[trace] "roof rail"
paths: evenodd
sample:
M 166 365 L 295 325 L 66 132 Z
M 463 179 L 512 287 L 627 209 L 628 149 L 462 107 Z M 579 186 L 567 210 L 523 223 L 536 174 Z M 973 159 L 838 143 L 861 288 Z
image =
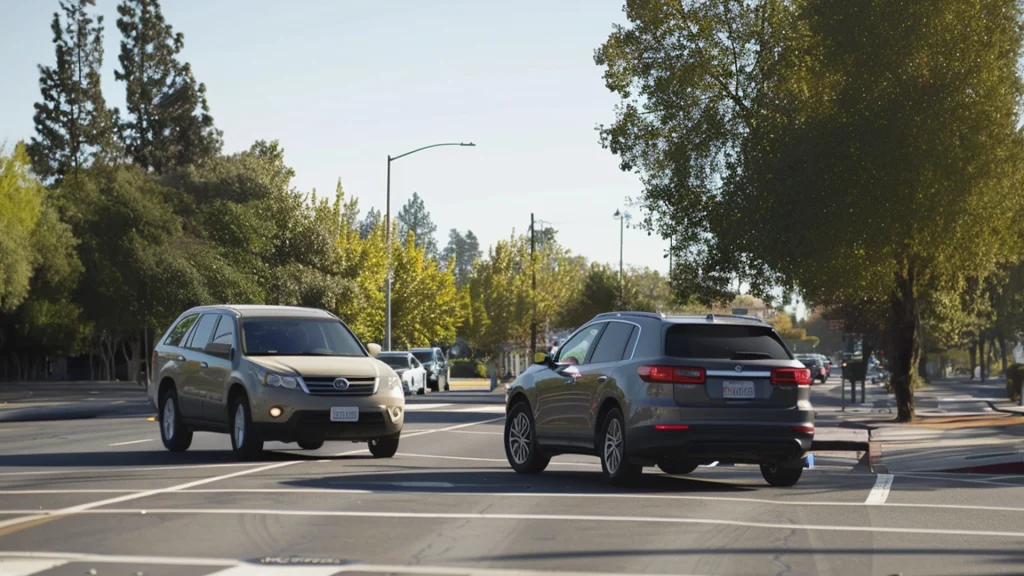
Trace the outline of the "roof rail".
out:
M 638 317 L 660 319 L 666 318 L 663 314 L 654 312 L 634 311 L 618 311 L 614 312 L 609 312 L 598 314 L 593 320 L 601 319 L 605 319 L 619 317 Z
M 705 317 L 709 321 L 713 321 L 717 318 L 729 318 L 749 320 L 762 324 L 768 324 L 768 322 L 759 316 L 749 315 L 727 314 L 718 314 L 710 313 Z

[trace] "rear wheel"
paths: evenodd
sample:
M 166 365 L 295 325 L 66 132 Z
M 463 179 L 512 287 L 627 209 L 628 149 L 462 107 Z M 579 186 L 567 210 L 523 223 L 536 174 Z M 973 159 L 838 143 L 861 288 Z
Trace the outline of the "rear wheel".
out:
M 171 387 L 162 396 L 160 402 L 160 412 L 161 418 L 160 425 L 162 442 L 169 451 L 180 452 L 187 450 L 190 446 L 193 439 L 193 433 L 185 424 L 182 417 L 175 388 Z
M 521 401 L 514 405 L 507 415 L 504 430 L 504 441 L 506 457 L 510 465 L 517 473 L 528 474 L 536 474 L 542 472 L 550 462 L 550 458 L 541 451 L 536 436 L 536 426 L 528 404 Z
M 801 477 L 803 468 L 801 465 L 794 465 L 773 464 L 769 465 L 763 464 L 760 467 L 762 475 L 767 482 L 772 486 L 779 487 L 790 487 L 796 484 Z
M 325 444 L 324 440 L 318 440 L 316 441 L 299 441 L 298 444 L 299 447 L 305 450 L 317 450 L 321 448 Z
M 621 411 L 617 408 L 613 408 L 605 417 L 600 438 L 599 451 L 602 469 L 610 481 L 615 484 L 627 484 L 637 479 L 642 474 L 642 466 L 629 463 L 626 454 L 626 440 L 624 420 Z
M 416 393 L 419 395 L 423 395 L 426 393 L 427 385 L 425 378 L 421 382 L 421 386 L 418 388 Z M 415 380 L 413 380 L 413 383 L 415 383 Z
M 658 463 L 658 467 L 667 474 L 674 475 L 683 475 L 691 473 L 698 467 L 697 463 L 679 460 L 666 460 Z
M 384 437 L 368 441 L 368 449 L 375 458 L 391 458 L 396 454 L 399 444 L 399 434 L 391 437 Z
M 259 456 L 263 449 L 263 441 L 259 436 L 254 428 L 247 397 L 243 395 L 239 395 L 232 404 L 232 416 L 231 437 L 233 450 L 240 458 L 246 460 L 253 459 Z

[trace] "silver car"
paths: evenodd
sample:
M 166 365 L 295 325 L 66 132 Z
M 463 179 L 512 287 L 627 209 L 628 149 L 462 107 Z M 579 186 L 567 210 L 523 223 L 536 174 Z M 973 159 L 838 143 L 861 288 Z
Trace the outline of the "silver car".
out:
M 295 442 L 304 449 L 317 450 L 328 440 L 367 442 L 372 455 L 385 458 L 395 455 L 404 421 L 404 396 L 400 377 L 388 366 L 372 357 L 381 350 L 375 343 L 365 347 L 339 318 L 322 310 L 295 307 L 224 305 L 193 308 L 180 316 L 157 343 L 153 355 L 153 375 L 148 388 L 149 399 L 157 409 L 163 443 L 169 451 L 185 451 L 191 444 L 194 431 L 230 433 L 233 450 L 243 458 L 257 457 L 266 441 Z
M 811 371 L 795 359 L 771 326 L 756 318 L 718 315 L 667 317 L 652 313 L 626 312 L 601 314 L 575 332 L 554 357 L 542 357 L 506 388 L 505 452 L 511 467 L 521 473 L 541 473 L 553 455 L 570 453 L 600 456 L 604 473 L 614 482 L 624 482 L 639 476 L 644 466 L 656 465 L 668 474 L 686 474 L 709 462 L 760 464 L 763 477 L 774 486 L 791 486 L 798 481 L 814 436 L 814 413 L 810 401 Z

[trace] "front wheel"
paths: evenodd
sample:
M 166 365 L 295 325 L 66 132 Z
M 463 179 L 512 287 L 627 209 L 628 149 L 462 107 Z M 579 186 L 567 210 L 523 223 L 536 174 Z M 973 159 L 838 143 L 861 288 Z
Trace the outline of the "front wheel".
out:
M 526 474 L 536 474 L 542 472 L 550 462 L 550 458 L 541 451 L 536 436 L 536 428 L 534 419 L 528 405 L 524 402 L 519 402 L 513 406 L 507 415 L 504 430 L 504 443 L 506 456 L 510 465 L 517 473 Z
M 193 439 L 193 432 L 185 426 L 175 389 L 171 388 L 160 398 L 160 416 L 161 438 L 165 448 L 172 452 L 182 452 L 189 448 Z
M 638 465 L 629 463 L 626 454 L 626 437 L 624 421 L 621 411 L 617 408 L 613 408 L 605 417 L 600 437 L 599 452 L 603 472 L 613 484 L 627 484 L 638 478 L 642 472 L 642 467 Z
M 419 395 L 423 395 L 426 393 L 427 385 L 425 378 L 422 382 L 421 380 L 421 386 L 417 389 L 416 393 Z
M 368 447 L 371 454 L 376 458 L 391 458 L 396 454 L 399 444 L 399 434 L 391 437 L 384 437 L 368 441 Z
M 241 395 L 232 404 L 232 416 L 231 437 L 233 450 L 242 460 L 249 460 L 258 457 L 263 449 L 263 442 L 256 432 L 253 424 L 247 396 Z
M 769 465 L 763 464 L 760 467 L 763 478 L 772 486 L 779 487 L 790 487 L 796 484 L 802 475 L 803 466 L 799 466 L 785 467 L 780 464 L 773 464 Z

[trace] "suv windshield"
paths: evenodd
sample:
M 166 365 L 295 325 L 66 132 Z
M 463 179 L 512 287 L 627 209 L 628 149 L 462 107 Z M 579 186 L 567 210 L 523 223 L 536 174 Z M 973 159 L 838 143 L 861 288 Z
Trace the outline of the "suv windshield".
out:
M 378 355 L 377 359 L 394 369 L 407 369 L 410 367 L 408 357 L 404 356 L 391 355 L 391 356 Z
M 770 328 L 759 326 L 733 325 L 723 325 L 677 324 L 667 330 L 665 344 L 665 355 L 686 358 L 748 360 L 787 360 L 791 357 L 783 344 L 774 334 Z
M 308 318 L 276 318 L 272 319 L 244 319 L 242 323 L 242 347 L 245 354 L 251 356 L 365 356 L 366 354 L 358 340 L 342 323 L 336 320 Z
M 428 364 L 433 362 L 433 351 L 415 351 L 411 353 L 422 363 Z

